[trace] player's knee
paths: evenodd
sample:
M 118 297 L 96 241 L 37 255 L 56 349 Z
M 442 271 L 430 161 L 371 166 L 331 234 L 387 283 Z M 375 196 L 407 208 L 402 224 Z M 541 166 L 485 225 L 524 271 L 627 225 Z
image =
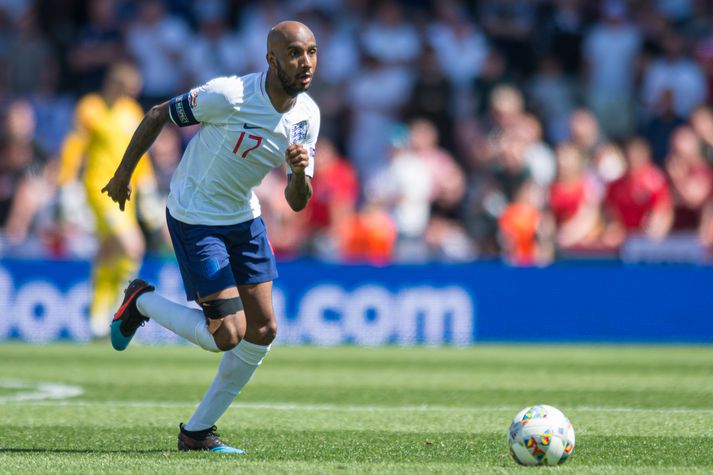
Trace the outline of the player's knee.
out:
M 209 323 L 209 328 L 217 326 L 216 330 L 212 331 L 217 347 L 223 351 L 228 351 L 234 348 L 245 335 L 245 319 L 239 317 L 243 308 L 241 300 L 238 296 L 226 299 L 217 299 L 201 302 L 204 314 L 207 318 Z
M 217 334 L 213 337 L 215 338 L 216 346 L 222 351 L 229 351 L 236 347 L 242 338 L 238 331 L 234 329 L 226 329 L 219 335 Z
M 238 319 L 226 318 L 221 323 L 221 325 L 214 334 L 214 339 L 219 350 L 224 351 L 228 351 L 236 347 L 241 340 L 245 337 L 245 324 Z
M 271 322 L 267 324 L 262 326 L 258 329 L 258 333 L 257 338 L 259 341 L 257 342 L 258 344 L 267 345 L 271 344 L 277 336 L 277 324 L 275 321 L 271 321 Z

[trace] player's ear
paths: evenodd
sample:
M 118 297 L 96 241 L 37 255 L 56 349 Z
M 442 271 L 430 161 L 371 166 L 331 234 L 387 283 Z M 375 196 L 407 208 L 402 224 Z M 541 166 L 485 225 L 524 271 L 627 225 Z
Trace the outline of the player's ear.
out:
M 269 66 L 274 68 L 275 67 L 276 67 L 275 63 L 276 59 L 274 53 L 270 51 L 268 51 L 266 55 L 266 59 Z

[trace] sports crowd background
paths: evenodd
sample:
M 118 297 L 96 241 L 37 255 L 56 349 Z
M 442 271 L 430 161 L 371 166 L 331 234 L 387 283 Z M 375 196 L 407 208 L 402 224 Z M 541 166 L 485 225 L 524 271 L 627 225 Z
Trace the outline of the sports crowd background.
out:
M 265 70 L 265 33 L 282 19 L 297 18 L 312 27 L 319 44 L 319 67 L 310 93 L 323 111 L 312 202 L 305 212 L 293 214 L 284 199 L 285 172 L 277 169 L 258 190 L 273 246 L 281 259 L 309 256 L 335 261 L 384 263 L 439 260 L 460 262 L 497 258 L 519 265 L 544 264 L 560 258 L 621 258 L 637 261 L 707 261 L 713 244 L 713 2 L 709 0 L 574 0 L 388 1 L 346 0 L 245 1 L 235 0 L 0 0 L 0 257 L 91 257 L 97 245 L 80 186 L 58 186 L 56 178 L 62 142 L 73 125 L 74 105 L 82 95 L 100 88 L 104 72 L 118 60 L 131 60 L 144 78 L 140 100 L 145 109 L 217 76 Z M 167 194 L 170 175 L 195 129 L 166 128 L 150 152 L 162 194 Z M 164 234 L 146 227 L 153 253 L 170 253 Z M 162 215 L 148 210 L 145 220 Z

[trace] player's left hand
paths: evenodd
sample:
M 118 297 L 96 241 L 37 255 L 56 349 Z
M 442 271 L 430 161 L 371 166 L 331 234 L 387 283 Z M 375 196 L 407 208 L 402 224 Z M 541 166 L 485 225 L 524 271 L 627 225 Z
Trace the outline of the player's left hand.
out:
M 309 163 L 309 155 L 306 149 L 301 144 L 290 144 L 286 150 L 285 154 L 285 158 L 288 165 L 292 170 L 293 173 L 304 173 L 305 170 Z

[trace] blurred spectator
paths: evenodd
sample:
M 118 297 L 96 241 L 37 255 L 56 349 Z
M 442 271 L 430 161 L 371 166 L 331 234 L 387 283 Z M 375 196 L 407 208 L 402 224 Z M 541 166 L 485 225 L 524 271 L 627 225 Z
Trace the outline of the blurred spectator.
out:
M 713 29 L 710 28 L 710 22 L 711 14 L 703 17 L 707 23 L 708 31 L 707 35 L 696 43 L 694 54 L 705 75 L 707 94 L 707 98 L 713 98 Z
M 410 95 L 411 77 L 403 68 L 387 67 L 375 57 L 368 56 L 363 59 L 362 68 L 349 84 L 346 92 L 351 110 L 352 122 L 347 151 L 357 170 L 361 182 L 366 184 L 386 165 L 389 148 L 389 135 L 396 122 L 398 114 Z
M 596 178 L 599 185 L 604 188 L 613 182 L 619 179 L 625 174 L 626 168 L 626 160 L 620 147 L 612 143 L 603 143 L 596 151 L 594 155 L 591 159 L 591 168 Z
M 340 247 L 342 251 L 342 258 L 344 262 L 361 263 L 368 263 L 378 265 L 385 265 L 392 262 L 397 234 L 396 228 L 393 221 L 387 212 L 376 203 L 367 203 L 363 208 L 344 223 L 341 232 Z
M 436 50 L 441 67 L 451 82 L 460 89 L 469 86 L 480 73 L 488 53 L 488 44 L 484 35 L 469 18 L 463 1 L 454 0 L 438 1 L 435 6 L 436 14 L 436 19 L 428 25 L 426 34 L 432 47 Z
M 517 126 L 518 133 L 522 136 L 525 143 L 525 149 L 524 153 L 525 161 L 535 183 L 542 187 L 546 187 L 551 183 L 555 176 L 556 167 L 554 154 L 550 148 L 543 140 L 543 133 L 541 124 L 537 117 L 531 114 L 524 114 Z
M 315 175 L 312 181 L 313 195 L 305 211 L 308 217 L 308 224 L 312 239 L 312 251 L 316 256 L 325 257 L 338 255 L 338 248 L 339 234 L 347 221 L 351 220 L 356 210 L 357 199 L 359 198 L 359 184 L 355 170 L 349 162 L 340 156 L 334 144 L 328 138 L 320 138 L 316 146 Z
M 485 122 L 486 129 L 489 129 L 489 135 L 498 136 L 507 130 L 515 128 L 522 119 L 524 112 L 524 99 L 522 94 L 518 89 L 511 85 L 502 85 L 495 88 L 490 96 L 490 108 L 489 115 Z
M 8 253 L 8 249 L 3 249 L 3 239 L 10 247 L 22 244 L 28 237 L 34 223 L 35 217 L 43 206 L 48 206 L 53 196 L 53 189 L 51 176 L 52 170 L 48 157 L 34 141 L 35 119 L 33 111 L 29 103 L 23 100 L 16 100 L 8 106 L 0 138 L 0 232 L 0 254 Z
M 634 138 L 627 143 L 625 152 L 626 162 L 625 174 L 619 179 L 609 184 L 606 192 L 605 209 L 608 221 L 603 236 L 604 245 L 618 248 L 629 235 L 641 234 L 653 239 L 660 239 L 666 236 L 671 227 L 673 220 L 672 200 L 665 177 L 651 162 L 651 150 L 647 143 L 639 138 Z
M 448 152 L 438 146 L 439 141 L 438 132 L 434 124 L 426 119 L 419 118 L 412 121 L 409 125 L 409 143 L 411 152 L 425 165 L 431 181 L 429 200 L 431 204 L 432 211 L 445 216 L 453 216 L 464 195 L 465 189 L 465 177 L 462 171 L 453 158 Z
M 709 105 L 697 107 L 691 117 L 691 125 L 702 142 L 702 150 L 707 162 L 711 165 L 713 165 L 713 110 Z
M 216 77 L 234 75 L 239 75 L 246 70 L 244 64 L 244 55 L 235 53 L 241 49 L 237 36 L 227 29 L 225 8 L 213 3 L 214 7 L 203 8 L 198 19 L 198 33 L 184 46 L 186 49 L 182 61 L 186 77 L 185 81 L 190 87 L 204 83 Z
M 503 193 L 508 202 L 513 201 L 524 185 L 532 180 L 532 175 L 530 170 L 526 161 L 526 152 L 528 143 L 525 138 L 517 129 L 513 127 L 505 130 L 500 140 L 499 154 L 496 161 L 493 165 L 492 174 L 497 183 L 499 188 Z
M 316 15 L 316 34 L 319 39 L 319 74 L 318 79 L 329 84 L 336 84 L 347 80 L 358 71 L 360 55 L 357 40 L 346 23 L 342 21 L 336 22 L 326 14 Z
M 169 192 L 171 178 L 179 163 L 183 152 L 180 133 L 178 127 L 170 124 L 163 127 L 149 151 L 159 192 L 162 196 L 167 197 Z
M 586 66 L 587 84 L 587 100 L 589 105 L 607 134 L 613 137 L 623 137 L 631 131 L 633 126 L 633 92 L 636 60 L 641 47 L 641 37 L 636 27 L 627 19 L 628 13 L 627 4 L 622 0 L 604 0 L 602 7 L 602 18 L 586 35 L 583 47 L 583 55 Z
M 272 26 L 281 21 L 291 18 L 292 12 L 288 3 L 278 0 L 261 0 L 248 3 L 242 8 L 237 30 L 240 34 L 240 41 L 241 47 L 238 53 L 243 57 L 247 71 L 263 71 L 266 67 L 266 51 L 265 36 Z
M 691 5 L 691 15 L 687 18 L 685 22 L 675 24 L 675 26 L 681 33 L 687 41 L 693 44 L 702 39 L 713 32 L 711 29 L 711 5 L 709 0 L 690 0 Z
M 27 12 L 32 6 L 32 2 L 25 0 L 2 0 L 0 3 L 0 8 L 8 14 L 13 21 L 19 21 Z
M 674 205 L 674 218 L 673 229 L 681 229 L 694 230 L 700 227 L 703 208 L 707 201 L 713 194 L 713 170 L 703 157 L 700 140 L 692 129 L 686 125 L 675 130 L 671 137 L 671 143 L 670 152 L 666 160 L 666 171 L 670 179 Z
M 61 147 L 61 144 L 67 134 L 71 129 L 74 101 L 71 96 L 57 93 L 53 85 L 48 85 L 48 88 L 42 90 L 28 98 L 32 105 L 36 115 L 37 123 L 37 130 L 35 134 L 35 139 L 39 145 L 51 155 L 58 155 Z
M 501 86 L 511 83 L 512 77 L 505 59 L 501 53 L 495 49 L 491 49 L 488 55 L 485 59 L 480 76 L 476 78 L 473 84 L 473 94 L 474 94 L 476 114 L 481 117 L 487 113 L 491 104 L 491 96 L 494 90 Z
M 492 138 L 494 156 L 492 160 L 478 163 L 472 168 L 462 209 L 462 219 L 466 229 L 475 242 L 478 254 L 482 256 L 492 256 L 500 253 L 500 246 L 498 242 L 498 219 L 525 184 L 531 182 L 531 176 L 525 161 L 526 142 L 520 132 L 510 126 L 503 133 Z
M 143 78 L 143 87 L 141 95 L 141 101 L 145 108 L 166 101 L 180 90 L 197 85 L 198 84 L 186 84 L 182 74 L 182 59 L 185 49 L 194 41 L 187 26 L 180 18 L 172 15 L 167 11 L 163 0 L 144 0 L 138 4 L 137 18 L 128 26 L 126 42 L 130 53 L 137 63 Z
M 548 56 L 539 61 L 537 71 L 528 82 L 526 89 L 534 109 L 543 120 L 545 125 L 546 137 L 551 141 L 557 143 L 567 138 L 568 132 L 568 123 L 575 106 L 575 85 L 564 75 L 559 62 L 554 56 Z
M 593 158 L 604 141 L 603 135 L 600 129 L 598 121 L 594 115 L 589 111 L 585 109 L 577 109 L 571 115 L 569 121 L 569 140 L 577 146 L 584 155 L 586 160 L 590 160 Z
M 12 22 L 8 13 L 0 8 L 0 64 L 7 66 L 12 59 L 12 45 L 15 40 L 16 35 L 15 26 Z M 6 101 L 11 92 L 10 89 L 10 80 L 9 67 L 0 68 L 0 101 Z
M 34 138 L 40 148 L 50 155 L 55 157 L 59 152 L 60 146 L 71 125 L 74 97 L 70 94 L 60 92 L 61 74 L 59 55 L 54 50 L 48 38 L 41 30 L 37 22 L 38 11 L 34 8 L 28 9 L 20 21 L 20 31 L 17 40 L 12 46 L 14 52 L 8 66 L 8 71 L 13 79 L 14 94 L 22 96 L 29 100 L 34 110 L 36 121 Z
M 693 12 L 693 0 L 654 0 L 655 6 L 670 22 L 681 24 L 690 18 Z
M 325 14 L 315 14 L 314 24 L 319 44 L 319 66 L 318 72 L 314 79 L 314 83 L 310 89 L 310 94 L 319 105 L 322 119 L 321 124 L 320 135 L 332 138 L 341 146 L 345 143 L 345 138 L 348 134 L 349 121 L 343 120 L 347 113 L 348 101 L 346 90 L 350 79 L 359 72 L 360 50 L 355 37 L 347 21 L 332 21 L 332 17 Z
M 157 186 L 157 194 L 151 198 L 159 201 L 152 205 L 164 211 L 170 188 L 170 181 L 183 153 L 181 139 L 180 130 L 172 124 L 164 126 L 149 150 Z M 147 252 L 150 253 L 170 256 L 171 241 L 165 219 L 159 219 L 163 224 L 160 229 L 146 229 L 147 234 Z M 150 217 L 141 216 L 143 221 Z
M 662 99 L 663 91 L 671 91 L 674 113 L 680 117 L 687 117 L 695 107 L 703 103 L 707 95 L 705 78 L 699 66 L 691 59 L 684 55 L 684 46 L 683 39 L 671 30 L 661 42 L 665 55 L 653 61 L 644 73 L 642 89 L 643 99 L 650 111 L 656 109 Z
M 480 21 L 495 47 L 502 52 L 513 69 L 519 75 L 528 73 L 532 70 L 533 47 L 532 40 L 536 22 L 536 14 L 535 5 L 530 0 L 486 0 L 479 3 L 478 13 Z
M 411 120 L 418 117 L 422 117 L 432 122 L 437 128 L 441 144 L 451 149 L 453 142 L 453 127 L 452 104 L 455 97 L 452 85 L 445 76 L 441 69 L 436 51 L 432 48 L 427 46 L 422 53 L 418 66 L 417 76 L 411 92 L 411 97 L 406 101 L 403 115 L 406 120 Z
M 453 261 L 466 261 L 474 258 L 475 250 L 464 228 L 457 220 L 459 207 L 465 194 L 465 175 L 449 153 L 438 146 L 439 139 L 437 129 L 433 123 L 423 118 L 419 118 L 412 121 L 409 126 L 409 138 L 411 151 L 424 162 L 431 178 L 430 215 L 423 237 L 427 249 L 425 254 L 434 259 Z
M 12 52 L 9 56 L 7 65 L 9 69 L 11 92 L 18 96 L 27 96 L 33 94 L 41 88 L 42 84 L 48 81 L 48 76 L 56 76 L 58 72 L 58 65 L 50 44 L 40 29 L 35 9 L 26 9 L 19 21 L 17 34 L 10 47 Z
M 560 249 L 585 248 L 594 245 L 598 237 L 601 222 L 599 209 L 600 201 L 596 180 L 587 169 L 584 157 L 580 149 L 572 143 L 564 142 L 558 146 L 556 151 L 557 163 L 557 178 L 550 186 L 548 199 L 550 208 L 557 226 L 556 242 Z
M 544 48 L 549 57 L 557 58 L 560 62 L 564 74 L 570 77 L 574 77 L 578 75 L 582 60 L 582 45 L 586 24 L 586 20 L 583 10 L 583 0 L 555 0 L 544 22 L 545 39 L 546 44 Z
M 411 147 L 409 131 L 399 129 L 394 135 L 390 162 L 366 187 L 365 198 L 368 202 L 375 203 L 389 212 L 393 219 L 399 238 L 399 251 L 403 253 L 403 257 L 410 260 L 423 258 L 425 254 L 421 240 L 430 216 L 430 200 L 434 186 L 434 181 L 429 164 Z
M 387 66 L 408 66 L 416 60 L 421 50 L 421 40 L 414 26 L 407 20 L 403 6 L 397 0 L 386 0 L 377 3 L 373 18 L 366 23 L 361 34 L 361 40 L 365 54 L 374 58 Z
M 498 219 L 499 234 L 502 245 L 503 256 L 507 262 L 519 266 L 529 266 L 549 263 L 553 257 L 551 242 L 551 225 L 541 211 L 542 201 L 538 187 L 532 182 L 523 182 L 515 193 L 513 201 L 505 209 Z
M 661 91 L 657 106 L 647 124 L 645 125 L 643 134 L 651 146 L 654 163 L 663 168 L 665 158 L 668 152 L 669 139 L 674 130 L 686 122 L 681 116 L 677 114 L 674 107 L 673 93 L 669 88 Z
M 119 22 L 117 0 L 95 0 L 87 3 L 88 23 L 81 28 L 75 44 L 69 53 L 69 66 L 76 79 L 73 85 L 74 91 L 79 94 L 95 91 L 101 87 L 102 81 L 111 64 L 124 56 L 125 48 Z

